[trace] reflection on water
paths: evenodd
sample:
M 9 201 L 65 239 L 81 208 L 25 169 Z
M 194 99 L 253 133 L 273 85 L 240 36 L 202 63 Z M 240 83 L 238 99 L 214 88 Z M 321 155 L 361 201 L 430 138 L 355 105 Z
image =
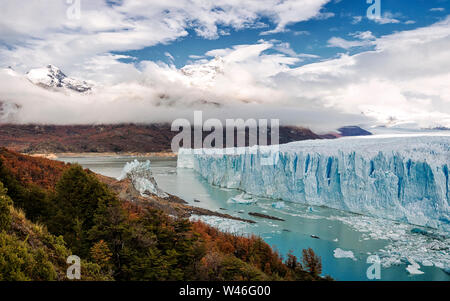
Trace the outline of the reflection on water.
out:
M 323 272 L 338 280 L 367 280 L 366 275 L 367 268 L 371 265 L 366 262 L 368 256 L 386 247 L 390 241 L 379 239 L 371 239 L 347 223 L 341 221 L 354 219 L 355 215 L 321 207 L 313 207 L 294 203 L 284 202 L 285 206 L 277 206 L 281 209 L 274 208 L 273 204 L 278 201 L 267 199 L 258 199 L 256 203 L 248 204 L 239 204 L 228 202 L 229 199 L 243 193 L 236 190 L 213 187 L 200 178 L 194 171 L 184 169 L 176 170 L 176 158 L 110 157 L 68 157 L 59 159 L 66 162 L 76 162 L 93 171 L 111 177 L 118 177 L 125 163 L 138 159 L 142 161 L 150 159 L 154 176 L 160 188 L 167 192 L 181 197 L 192 205 L 241 217 L 256 220 L 256 224 L 245 224 L 237 228 L 241 234 L 257 234 L 282 254 L 287 254 L 291 249 L 296 255 L 301 256 L 301 250 L 310 247 L 322 258 Z M 406 264 L 382 268 L 381 276 L 383 280 L 439 280 L 450 281 L 450 276 L 436 267 L 421 267 L 423 275 L 410 276 L 406 270 Z M 333 253 L 336 248 L 353 251 L 355 258 L 334 258 Z M 277 221 L 248 216 L 249 211 L 274 216 L 285 221 Z M 222 221 L 224 227 L 229 227 L 226 221 Z

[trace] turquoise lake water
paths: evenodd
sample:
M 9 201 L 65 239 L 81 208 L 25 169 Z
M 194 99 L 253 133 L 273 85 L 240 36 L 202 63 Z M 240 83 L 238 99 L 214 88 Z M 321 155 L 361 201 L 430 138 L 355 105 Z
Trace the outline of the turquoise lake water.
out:
M 400 254 L 410 254 L 417 257 L 417 241 L 425 240 L 421 234 L 412 234 L 410 230 L 417 227 L 343 212 L 323 207 L 318 207 L 267 199 L 257 199 L 253 204 L 238 204 L 229 202 L 230 198 L 240 195 L 241 191 L 211 186 L 192 170 L 176 168 L 176 159 L 133 157 L 66 157 L 59 160 L 66 162 L 79 163 L 84 167 L 106 176 L 118 177 L 125 163 L 138 159 L 140 161 L 151 160 L 154 176 L 160 188 L 169 193 L 181 197 L 192 205 L 256 221 L 256 224 L 251 224 L 207 217 L 205 221 L 221 229 L 243 234 L 255 234 L 261 236 L 265 241 L 278 250 L 282 255 L 292 250 L 297 256 L 301 256 L 301 250 L 310 247 L 322 258 L 323 274 L 331 275 L 335 280 L 347 280 L 368 281 L 366 272 L 371 263 L 367 263 L 367 257 L 382 250 L 388 250 L 394 257 Z M 427 280 L 450 281 L 450 275 L 435 266 L 421 266 L 420 270 L 425 274 L 411 276 L 406 270 L 408 262 L 402 259 L 400 264 L 395 264 L 388 267 L 381 267 L 381 281 L 420 281 Z M 248 212 L 256 212 L 284 219 L 284 221 L 276 221 L 249 216 Z M 335 258 L 334 253 L 337 248 L 353 252 L 354 258 Z M 444 249 L 434 250 L 440 257 L 448 255 L 448 247 L 444 239 Z M 400 243 L 397 237 L 406 233 L 407 240 L 403 239 Z M 278 202 L 280 209 L 272 207 Z

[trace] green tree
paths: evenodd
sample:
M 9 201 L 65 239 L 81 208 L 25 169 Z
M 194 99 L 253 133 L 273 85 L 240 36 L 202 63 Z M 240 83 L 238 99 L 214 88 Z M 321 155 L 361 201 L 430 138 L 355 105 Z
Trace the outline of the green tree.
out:
M 42 248 L 32 249 L 27 243 L 20 240 L 15 236 L 2 232 L 0 235 L 0 281 L 16 281 L 39 280 L 55 280 L 57 276 L 53 266 L 49 260 L 46 253 Z
M 7 196 L 7 191 L 4 187 L 2 182 L 0 182 L 0 231 L 7 230 L 8 230 L 11 224 L 11 217 L 10 208 L 12 204 L 12 202 L 8 195 Z
M 56 186 L 56 193 L 54 198 L 54 202 L 56 209 L 55 215 L 49 223 L 49 228 L 51 232 L 59 235 L 63 235 L 65 239 L 75 253 L 80 256 L 84 257 L 88 257 L 92 242 L 89 240 L 88 233 L 94 226 L 94 215 L 95 217 L 100 204 L 105 204 L 107 207 L 109 203 L 117 202 L 114 195 L 110 192 L 106 186 L 98 181 L 95 177 L 96 176 L 86 173 L 80 165 L 74 165 L 65 171 Z

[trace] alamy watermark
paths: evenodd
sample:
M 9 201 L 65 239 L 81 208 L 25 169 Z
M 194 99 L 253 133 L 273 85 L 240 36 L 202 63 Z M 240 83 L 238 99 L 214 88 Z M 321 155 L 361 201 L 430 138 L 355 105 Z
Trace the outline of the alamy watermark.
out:
M 381 261 L 378 255 L 372 255 L 368 257 L 366 262 L 369 264 L 371 264 L 368 268 L 366 272 L 366 275 L 369 280 L 381 280 Z
M 375 19 L 380 19 L 381 17 L 381 0 L 366 0 L 367 4 L 372 4 L 368 7 L 367 12 L 367 18 L 372 20 Z
M 66 15 L 69 20 L 80 20 L 81 18 L 81 0 L 65 0 L 68 7 L 66 11 Z
M 80 280 L 81 278 L 81 258 L 75 255 L 72 255 L 68 257 L 66 262 L 71 265 L 67 269 L 66 275 L 69 280 Z
M 171 148 L 174 153 L 178 152 L 180 147 L 187 149 L 192 149 L 193 154 L 217 154 L 238 155 L 246 153 L 261 154 L 260 165 L 276 165 L 279 158 L 279 119 L 273 119 L 270 120 L 266 119 L 225 119 L 225 126 L 220 119 L 208 119 L 204 121 L 202 111 L 194 111 L 194 125 L 187 119 L 178 119 L 173 122 L 171 128 L 172 131 L 180 132 L 172 139 Z M 212 132 L 206 136 L 203 140 L 203 132 Z M 270 133 L 270 148 L 269 145 L 269 131 Z M 224 133 L 226 142 L 224 146 Z

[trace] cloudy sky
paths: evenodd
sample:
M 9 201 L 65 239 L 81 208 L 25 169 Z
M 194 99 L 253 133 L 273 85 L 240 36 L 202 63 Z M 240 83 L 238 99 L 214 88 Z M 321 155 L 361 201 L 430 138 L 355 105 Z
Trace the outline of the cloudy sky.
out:
M 12 67 L 17 74 L 23 75 L 31 69 L 53 64 L 69 76 L 92 81 L 96 87 L 91 93 L 83 94 L 47 90 L 33 85 L 24 78 L 3 70 L 0 74 L 1 121 L 28 123 L 83 123 L 171 121 L 176 118 L 193 116 L 193 110 L 203 110 L 205 117 L 238 118 L 281 118 L 281 123 L 306 126 L 323 131 L 344 125 L 392 125 L 424 128 L 450 125 L 450 0 L 381 0 L 380 16 L 367 15 L 367 0 L 168 0 L 164 1 L 114 0 L 48 0 L 30 1 L 0 0 L 0 68 Z

